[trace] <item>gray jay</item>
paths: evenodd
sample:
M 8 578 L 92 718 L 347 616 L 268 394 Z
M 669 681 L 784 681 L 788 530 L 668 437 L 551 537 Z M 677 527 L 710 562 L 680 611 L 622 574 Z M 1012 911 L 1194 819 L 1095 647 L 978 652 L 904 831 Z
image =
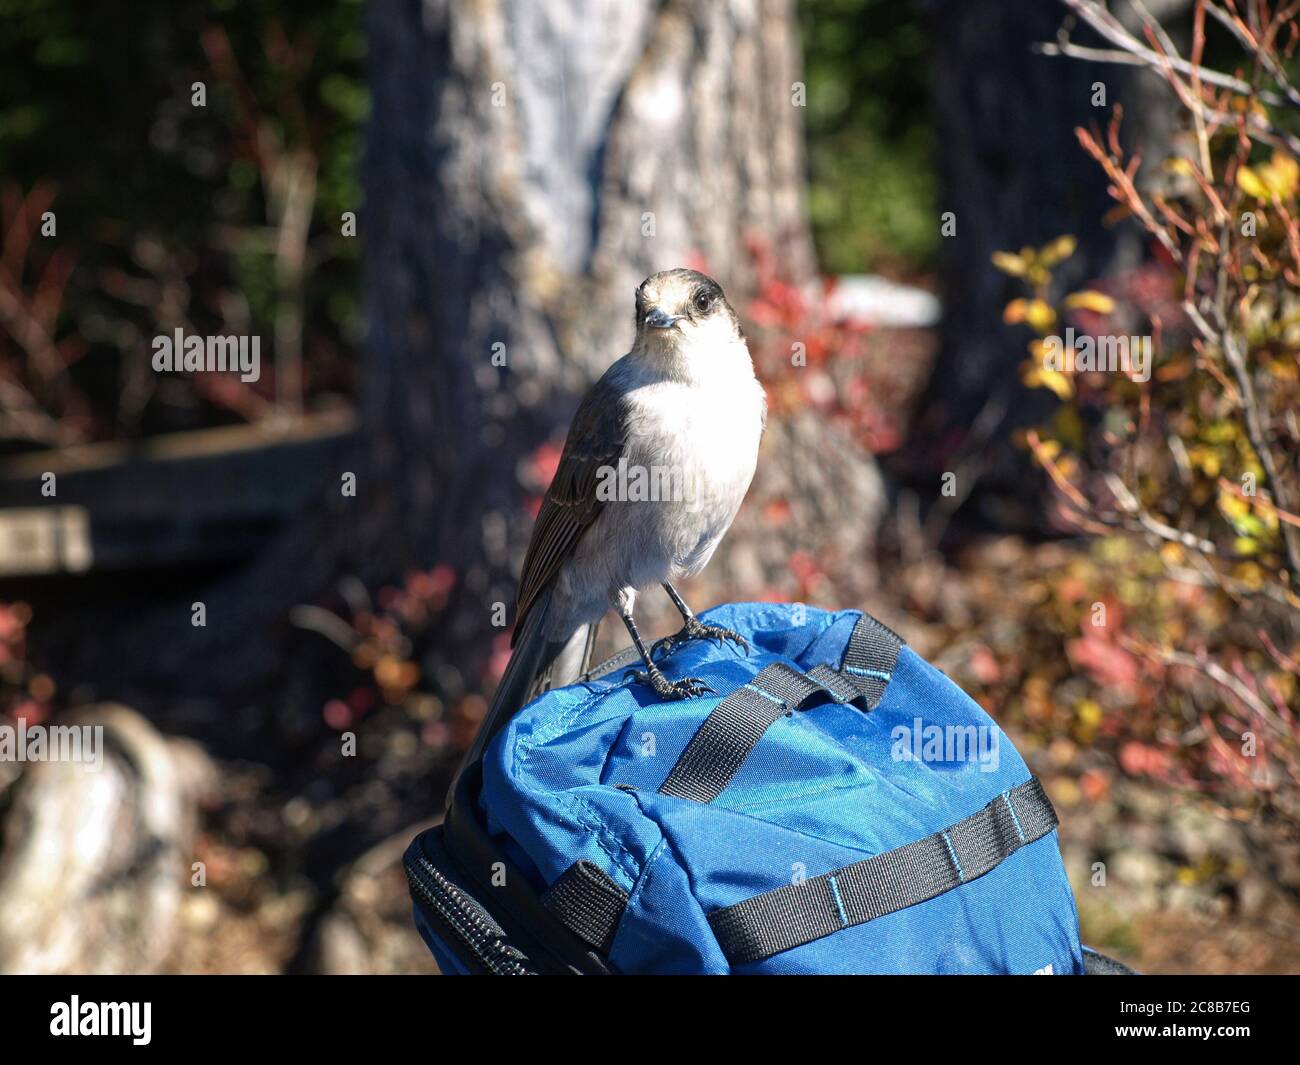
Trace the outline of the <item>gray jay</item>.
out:
M 635 678 L 666 699 L 690 698 L 710 690 L 695 677 L 670 682 L 655 663 L 653 652 L 696 638 L 730 640 L 748 651 L 744 638 L 729 630 L 699 622 L 670 582 L 702 571 L 732 522 L 750 484 L 765 423 L 766 401 L 735 313 L 715 280 L 693 270 L 675 269 L 649 276 L 636 291 L 636 337 L 630 351 L 611 365 L 583 399 L 572 422 L 558 468 L 542 503 L 522 568 L 511 659 L 492 704 L 487 726 L 514 712 L 540 690 L 576 679 L 590 654 L 596 624 L 611 606 L 619 612 L 645 667 Z M 658 584 L 663 587 L 684 619 L 683 629 L 647 650 L 633 618 L 637 593 Z

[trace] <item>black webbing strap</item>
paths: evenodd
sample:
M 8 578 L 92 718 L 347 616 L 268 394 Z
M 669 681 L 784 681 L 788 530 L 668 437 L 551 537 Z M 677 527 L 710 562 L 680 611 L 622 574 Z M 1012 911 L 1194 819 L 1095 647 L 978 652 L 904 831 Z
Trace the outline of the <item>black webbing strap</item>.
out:
M 847 703 L 860 700 L 868 711 L 880 701 L 898 657 L 901 641 L 890 629 L 864 613 L 855 625 L 839 671 L 821 664 L 804 674 L 780 662 L 771 664 L 720 702 L 694 735 L 659 790 L 663 794 L 705 803 L 715 800 L 727 786 L 767 729 L 782 715 L 805 708 L 825 695 L 833 702 Z
M 734 964 L 757 961 L 932 898 L 989 872 L 1015 851 L 1049 833 L 1057 824 L 1056 815 L 1037 778 L 1003 793 L 977 813 L 933 835 L 824 875 L 774 890 L 709 914 L 708 920 L 725 955 Z
M 867 709 L 873 708 L 882 698 L 896 664 L 903 640 L 891 629 L 864 612 L 854 626 L 839 673 L 866 699 Z
M 835 693 L 809 675 L 798 672 L 784 663 L 776 662 L 765 667 L 749 682 L 738 688 L 719 703 L 694 735 L 660 788 L 660 793 L 704 803 L 711 802 L 724 790 L 770 725 L 780 717 L 803 707 L 817 697 L 829 695 L 834 701 L 842 701 Z
M 603 954 L 608 954 L 618 925 L 628 900 L 628 893 L 595 864 L 581 859 L 570 867 L 547 889 L 542 899 L 543 905 L 580 939 Z

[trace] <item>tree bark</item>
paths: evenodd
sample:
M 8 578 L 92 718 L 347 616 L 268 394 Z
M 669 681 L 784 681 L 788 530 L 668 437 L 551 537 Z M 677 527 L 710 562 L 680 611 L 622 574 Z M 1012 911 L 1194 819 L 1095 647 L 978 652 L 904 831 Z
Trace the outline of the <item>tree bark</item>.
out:
M 372 584 L 410 567 L 446 562 L 458 570 L 459 593 L 447 614 L 460 620 L 452 644 L 483 635 L 493 602 L 513 602 L 514 560 L 527 525 L 519 467 L 541 444 L 561 438 L 583 388 L 631 344 L 633 289 L 650 272 L 687 263 L 712 272 L 740 307 L 755 284 L 745 241 L 751 235 L 781 248 L 791 281 L 807 281 L 815 268 L 802 204 L 803 160 L 799 111 L 791 101 L 798 65 L 792 8 L 786 0 L 751 2 L 554 0 L 528 4 L 388 1 L 369 11 L 372 106 L 365 169 L 368 321 L 355 568 Z

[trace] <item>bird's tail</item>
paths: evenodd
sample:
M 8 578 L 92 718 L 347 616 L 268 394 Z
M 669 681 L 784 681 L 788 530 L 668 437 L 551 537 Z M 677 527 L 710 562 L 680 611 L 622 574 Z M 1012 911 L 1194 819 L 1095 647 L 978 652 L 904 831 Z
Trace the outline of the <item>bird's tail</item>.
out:
M 457 775 L 480 758 L 488 743 L 522 707 L 542 692 L 574 682 L 589 668 L 597 624 L 578 624 L 567 637 L 562 639 L 546 639 L 547 622 L 551 604 L 551 592 L 547 589 L 535 599 L 522 628 L 514 643 L 514 650 L 483 721 Z
M 548 644 L 547 652 L 543 657 L 543 665 L 537 672 L 533 682 L 519 706 L 521 707 L 544 692 L 569 685 L 580 679 L 591 668 L 599 622 L 577 626 L 567 640 Z M 499 689 L 504 686 L 504 679 Z

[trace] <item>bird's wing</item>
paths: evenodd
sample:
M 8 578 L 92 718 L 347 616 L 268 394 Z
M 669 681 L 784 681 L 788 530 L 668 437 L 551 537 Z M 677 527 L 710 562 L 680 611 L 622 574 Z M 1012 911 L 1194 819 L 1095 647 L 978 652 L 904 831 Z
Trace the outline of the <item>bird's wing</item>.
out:
M 626 447 L 628 402 L 623 390 L 609 383 L 607 374 L 586 395 L 573 419 L 557 471 L 541 505 L 522 568 L 514 634 L 518 634 L 538 594 L 549 585 L 598 516 L 605 502 L 596 497 L 601 468 L 616 466 Z

